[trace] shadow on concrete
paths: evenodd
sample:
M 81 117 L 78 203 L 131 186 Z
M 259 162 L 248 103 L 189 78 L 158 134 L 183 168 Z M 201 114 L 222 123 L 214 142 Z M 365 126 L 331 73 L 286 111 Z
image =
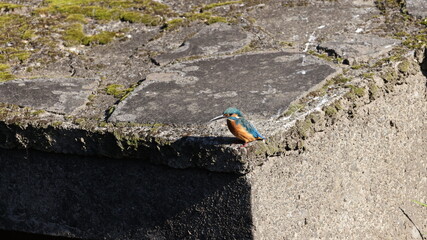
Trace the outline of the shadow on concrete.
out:
M 63 237 L 57 236 L 52 236 L 36 234 L 14 231 L 8 231 L 0 230 L 0 236 L 2 239 L 13 240 L 77 240 L 74 238 Z
M 215 137 L 209 136 L 211 137 L 193 136 L 186 136 L 176 141 L 177 143 L 182 142 L 186 142 L 199 143 L 202 145 L 221 145 L 240 144 L 244 142 L 234 137 Z
M 423 60 L 420 64 L 420 67 L 421 71 L 426 78 L 427 76 L 427 50 L 425 51 L 424 52 Z M 427 83 L 426 86 L 427 88 Z
M 149 164 L 145 161 L 88 157 L 20 150 L 8 150 L 0 149 L 0 225 L 0 229 L 13 230 L 43 234 L 72 236 L 85 239 L 172 239 L 217 237 L 235 239 L 252 239 L 251 233 L 250 186 L 243 177 L 233 174 L 210 172 L 205 170 L 191 169 L 183 170 Z M 235 138 L 213 138 L 214 141 L 230 141 Z

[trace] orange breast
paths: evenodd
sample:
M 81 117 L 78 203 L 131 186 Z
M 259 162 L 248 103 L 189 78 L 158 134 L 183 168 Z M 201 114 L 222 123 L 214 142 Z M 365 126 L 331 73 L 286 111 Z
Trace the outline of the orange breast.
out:
M 241 125 L 236 124 L 234 120 L 227 119 L 227 125 L 232 134 L 238 138 L 244 141 L 245 143 L 255 141 L 256 139 Z

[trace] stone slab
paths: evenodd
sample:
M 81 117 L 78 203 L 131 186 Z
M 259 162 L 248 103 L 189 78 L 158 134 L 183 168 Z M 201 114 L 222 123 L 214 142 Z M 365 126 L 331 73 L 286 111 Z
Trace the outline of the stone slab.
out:
M 209 55 L 230 53 L 238 50 L 251 42 L 252 35 L 242 30 L 239 26 L 233 25 L 234 26 L 222 23 L 217 23 L 205 27 L 190 38 L 182 43 L 178 48 L 170 52 L 154 57 L 155 62 L 161 65 L 164 65 L 176 59 L 192 57 L 193 56 L 205 56 Z
M 341 35 L 337 36 L 331 40 L 320 44 L 316 49 L 327 52 L 329 55 L 333 55 L 337 57 L 343 58 L 346 63 L 352 64 L 356 62 L 367 62 L 371 59 L 375 59 L 378 60 L 378 57 L 385 54 L 393 49 L 393 47 L 400 43 L 401 41 L 396 39 L 384 38 L 373 35 L 355 34 L 351 34 L 347 35 Z
M 71 114 L 80 108 L 83 107 L 88 100 L 88 96 L 92 93 L 98 84 L 98 80 L 94 79 L 76 78 L 45 78 L 41 79 L 23 79 L 8 81 L 0 84 L 0 102 L 30 107 L 37 109 L 42 109 L 48 111 L 65 114 Z
M 369 0 L 363 8 L 360 1 L 287 1 L 284 3 L 281 1 L 271 1 L 262 7 L 255 8 L 244 15 L 250 18 L 256 19 L 255 25 L 271 33 L 277 40 L 290 43 L 304 51 L 315 48 L 317 44 L 334 36 L 339 35 L 357 32 L 367 32 L 378 27 L 379 22 L 375 17 L 381 13 Z
M 427 1 L 423 0 L 407 0 L 406 3 L 406 8 L 410 14 L 415 16 L 424 18 L 427 17 Z
M 281 113 L 287 108 L 289 104 L 300 96 L 320 83 L 337 70 L 326 63 L 309 55 L 284 52 L 264 52 L 258 53 L 218 58 L 182 63 L 161 69 L 148 75 L 145 81 L 127 98 L 119 104 L 109 120 L 114 122 L 123 121 L 127 122 L 180 124 L 205 123 L 213 117 L 222 113 L 227 107 L 234 106 L 256 118 L 268 119 Z

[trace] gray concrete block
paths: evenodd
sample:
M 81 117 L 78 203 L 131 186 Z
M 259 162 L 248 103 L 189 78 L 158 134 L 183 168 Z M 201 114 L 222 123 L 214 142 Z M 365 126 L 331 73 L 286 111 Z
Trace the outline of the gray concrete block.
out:
M 349 34 L 347 35 L 339 35 L 335 37 L 328 41 L 322 43 L 318 45 L 317 49 L 321 51 L 327 52 L 329 55 L 342 58 L 344 63 L 349 64 L 368 62 L 371 60 L 377 61 L 379 57 L 384 55 L 393 49 L 393 47 L 399 44 L 401 40 L 379 37 L 374 35 L 354 34 Z
M 123 121 L 146 123 L 188 124 L 205 123 L 222 112 L 227 108 L 233 106 L 239 108 L 245 113 L 259 119 L 267 119 L 283 112 L 290 103 L 323 81 L 329 76 L 337 71 L 330 65 L 309 55 L 284 52 L 264 52 L 249 54 L 216 58 L 190 62 L 185 62 L 161 69 L 148 75 L 145 81 L 127 98 L 119 104 L 109 120 L 114 122 Z
M 95 90 L 98 84 L 98 79 L 68 78 L 43 78 L 41 79 L 19 79 L 0 83 L 0 102 L 8 103 L 40 109 L 58 113 L 72 114 L 80 108 L 83 107 L 88 100 L 88 96 Z
M 234 25 L 230 25 L 223 23 L 218 23 L 206 26 L 203 28 L 193 36 L 185 41 L 176 49 L 170 52 L 154 57 L 155 62 L 161 65 L 164 65 L 174 60 L 179 59 L 193 57 L 197 57 L 230 53 L 234 52 L 247 45 L 251 42 L 252 36 L 251 34 L 242 30 L 241 27 Z
M 406 7 L 409 13 L 410 14 L 419 17 L 423 18 L 427 17 L 427 2 L 423 0 L 407 0 L 406 3 Z

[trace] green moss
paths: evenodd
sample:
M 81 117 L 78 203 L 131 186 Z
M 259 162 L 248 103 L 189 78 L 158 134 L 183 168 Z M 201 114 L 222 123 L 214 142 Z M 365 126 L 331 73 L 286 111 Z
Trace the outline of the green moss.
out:
M 36 110 L 30 113 L 33 114 L 31 115 L 37 116 L 46 112 L 45 110 L 39 109 L 41 110 Z
M 121 98 L 126 92 L 126 90 L 123 85 L 117 84 L 109 84 L 105 89 L 106 93 L 115 97 L 116 98 Z
M 347 85 L 346 87 L 350 88 L 350 90 L 345 96 L 349 99 L 355 100 L 353 99 L 358 98 L 365 96 L 365 89 L 361 87 L 359 87 L 352 85 Z
M 106 93 L 109 95 L 113 95 L 114 97 L 119 99 L 122 100 L 129 96 L 130 93 L 136 88 L 138 84 L 135 84 L 129 87 L 130 88 L 126 88 L 122 85 L 118 84 L 109 84 L 105 89 Z
M 185 21 L 183 20 L 185 19 L 179 18 L 175 18 L 171 20 L 170 20 L 165 23 L 164 28 L 169 29 L 167 30 L 172 30 L 177 28 L 183 25 Z
M 25 40 L 30 40 L 36 37 L 35 32 L 34 30 L 30 29 L 26 30 L 22 33 L 22 39 Z
M 337 112 L 343 109 L 343 108 L 340 102 L 339 101 L 335 101 L 335 102 L 329 105 L 324 107 L 323 110 L 328 117 L 333 117 L 339 113 Z
M 191 21 L 200 20 L 205 20 L 209 19 L 212 15 L 212 13 L 210 12 L 204 12 L 202 13 L 185 13 L 183 16 L 186 18 Z
M 132 23 L 143 23 L 147 25 L 155 26 L 159 25 L 162 21 L 162 18 L 157 16 L 153 16 L 148 14 L 141 14 L 137 12 L 133 12 L 127 11 L 128 12 L 123 12 L 120 16 L 120 20 L 125 21 Z
M 427 29 L 422 29 L 417 33 L 408 35 L 404 37 L 403 36 L 403 40 L 402 44 L 407 47 L 411 49 L 419 49 L 424 48 L 427 44 Z
M 138 83 L 131 85 L 130 87 L 124 90 L 125 91 L 123 95 L 120 97 L 120 101 L 121 101 L 128 97 L 138 85 Z
M 362 68 L 365 66 L 362 64 L 355 64 L 357 65 L 352 65 L 351 68 L 355 70 L 357 70 Z
M 86 36 L 85 35 L 83 31 L 83 25 L 77 23 L 68 27 L 64 34 L 64 39 L 67 43 L 67 45 L 81 45 Z
M 92 44 L 99 45 L 104 45 L 109 43 L 113 40 L 116 35 L 116 33 L 107 31 L 104 31 L 97 34 L 91 36 L 87 36 L 83 39 L 82 43 L 85 45 L 94 45 Z
M 283 116 L 289 116 L 295 113 L 296 112 L 303 110 L 305 107 L 305 105 L 297 103 L 293 103 L 293 105 L 292 103 L 284 113 Z
M 212 16 L 208 18 L 206 22 L 208 25 L 213 24 L 219 22 L 227 23 L 228 22 L 226 17 L 214 16 Z
M 87 21 L 85 15 L 81 14 L 70 14 L 66 19 L 66 21 L 71 22 L 80 23 L 84 24 L 88 22 Z
M 350 81 L 351 81 L 351 79 L 344 76 L 344 75 L 341 74 L 335 77 L 330 80 L 332 84 L 336 84 L 341 85 L 346 83 Z
M 50 0 L 45 2 L 48 2 L 48 7 L 43 11 L 65 15 L 78 14 L 94 19 L 106 21 L 117 20 L 127 21 L 133 23 L 137 22 L 140 23 L 144 23 L 148 25 L 157 25 L 161 23 L 163 19 L 159 16 L 165 16 L 172 15 L 172 12 L 167 5 L 151 0 L 127 1 L 108 0 L 104 1 L 98 0 L 75 0 L 71 1 L 55 0 Z M 141 12 L 126 10 L 128 9 L 141 9 Z
M 98 123 L 98 126 L 104 128 L 108 126 L 110 124 L 106 123 L 108 122 L 102 121 Z
M 333 57 L 328 55 L 327 53 L 319 53 L 313 50 L 309 50 L 308 52 L 307 50 L 307 53 L 317 57 L 325 60 L 328 61 L 332 62 L 336 60 L 337 59 Z
M 51 126 L 56 127 L 57 127 L 61 126 L 63 122 L 59 121 L 55 121 L 51 123 Z
M 294 43 L 293 42 L 279 41 L 279 45 L 283 47 L 293 47 L 294 45 Z
M 338 110 L 334 107 L 336 106 L 328 106 L 323 109 L 326 115 L 330 117 L 334 117 L 338 112 Z
M 86 119 L 82 118 L 77 118 L 73 120 L 73 123 L 81 126 L 85 124 L 86 123 Z
M 31 55 L 31 53 L 26 51 L 21 51 L 23 52 L 17 52 L 13 54 L 11 54 L 10 58 L 15 58 L 21 62 L 22 62 L 28 59 Z
M 391 69 L 388 70 L 381 74 L 381 78 L 387 83 L 391 82 L 395 82 L 398 76 L 397 76 L 396 72 Z
M 10 3 L 0 2 L 0 9 L 7 12 L 8 11 L 15 10 L 15 9 L 23 7 L 23 5 L 15 4 Z
M 399 63 L 397 67 L 400 72 L 405 73 L 409 72 L 411 66 L 411 62 L 410 64 L 409 60 L 404 60 L 404 61 Z
M 84 34 L 83 29 L 83 25 L 78 23 L 74 24 L 72 24 L 66 31 L 64 35 L 64 39 L 67 43 L 68 46 L 77 45 L 102 45 L 107 44 L 113 40 L 116 35 L 116 33 L 107 31 L 104 31 L 97 34 L 91 36 L 87 35 Z
M 269 156 L 273 155 L 281 151 L 282 150 L 278 144 L 276 143 L 271 142 L 259 141 L 256 146 L 254 154 L 257 155 L 265 156 L 265 155 Z
M 12 74 L 11 74 L 9 69 L 10 67 L 9 65 L 5 64 L 0 64 L 0 82 L 3 82 L 15 79 L 16 77 Z
M 207 10 L 218 7 L 232 4 L 236 4 L 243 3 L 243 1 L 225 1 L 227 2 L 223 2 L 213 3 L 209 4 L 203 7 L 202 6 L 202 10 Z
M 313 131 L 313 123 L 310 121 L 312 120 L 307 118 L 302 121 L 297 121 L 296 126 L 298 132 L 300 136 L 304 139 L 310 136 Z
M 364 73 L 363 72 L 362 77 L 368 79 L 373 79 L 373 75 L 374 77 L 375 73 Z
M 115 106 L 113 106 L 109 107 L 106 111 L 106 115 L 108 116 L 111 116 L 112 114 L 115 110 Z
M 2 53 L 0 56 L 0 62 L 4 62 L 4 63 L 8 62 L 11 63 L 22 62 L 26 60 L 31 56 L 31 52 L 23 50 L 21 50 L 18 48 L 6 47 L 8 48 L 0 48 L 0 52 Z
M 373 84 L 372 82 L 368 84 L 369 93 L 369 97 L 372 101 L 373 100 L 377 98 L 379 94 L 379 90 L 378 86 L 374 83 Z
M 250 43 L 244 46 L 238 50 L 233 53 L 234 54 L 240 54 L 244 53 L 251 52 L 255 51 L 257 48 L 257 41 L 253 40 Z
M 96 97 L 96 95 L 94 94 L 90 94 L 88 97 L 89 102 L 90 101 L 93 101 Z

